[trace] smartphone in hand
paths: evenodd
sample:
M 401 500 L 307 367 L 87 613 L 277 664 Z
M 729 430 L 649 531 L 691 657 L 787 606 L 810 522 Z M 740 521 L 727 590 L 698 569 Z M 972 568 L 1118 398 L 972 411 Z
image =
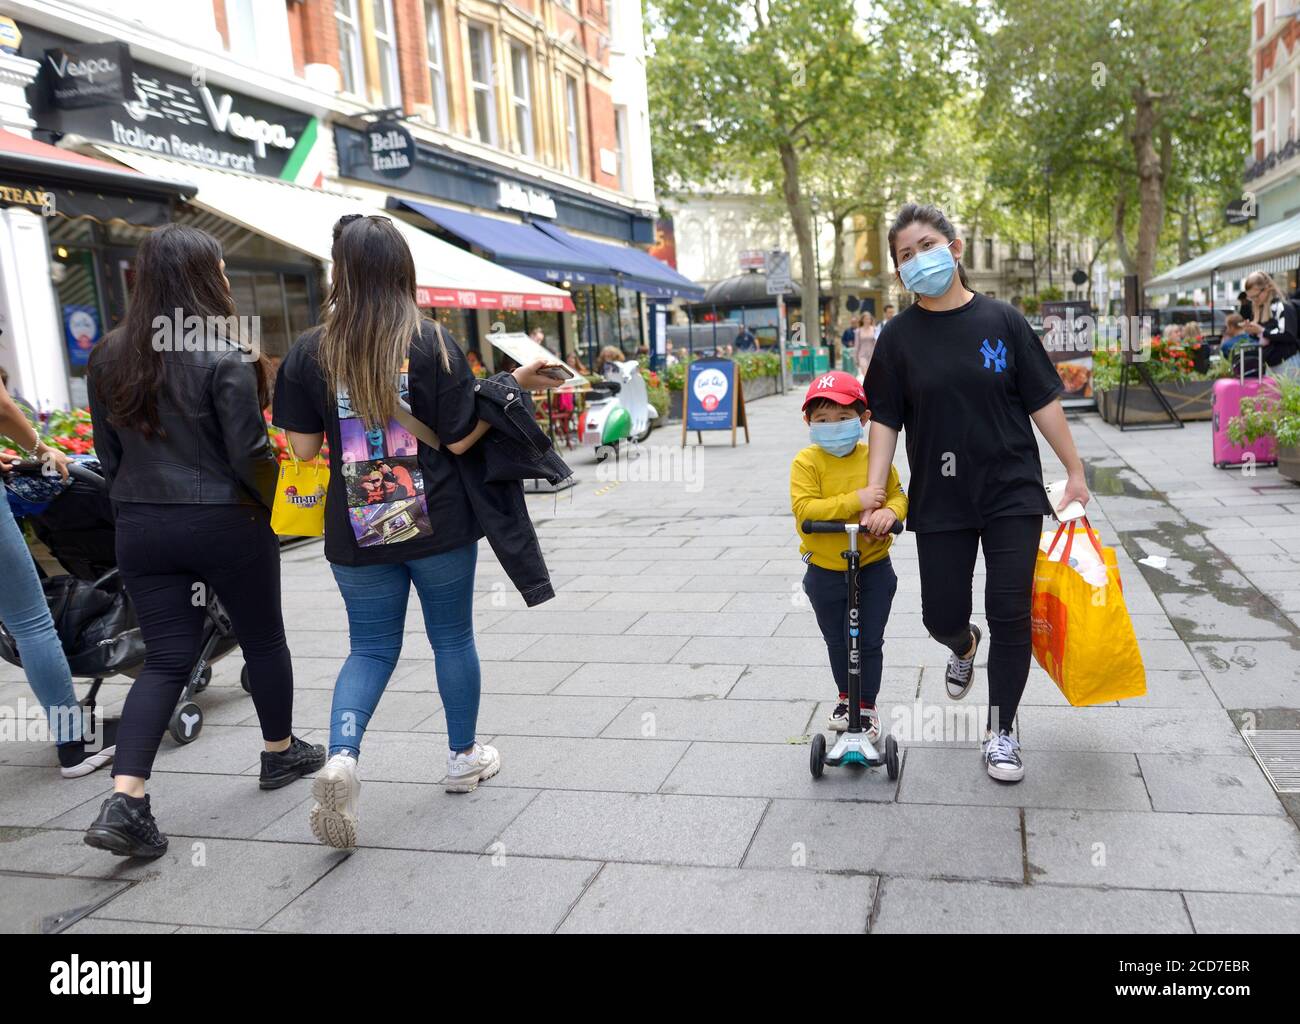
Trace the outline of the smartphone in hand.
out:
M 1062 510 L 1057 510 L 1063 498 L 1067 481 L 1060 480 L 1047 485 L 1046 492 L 1053 511 L 1053 516 L 1060 522 L 1065 523 L 1083 518 L 1086 514 L 1084 506 L 1076 500 L 1071 502 Z

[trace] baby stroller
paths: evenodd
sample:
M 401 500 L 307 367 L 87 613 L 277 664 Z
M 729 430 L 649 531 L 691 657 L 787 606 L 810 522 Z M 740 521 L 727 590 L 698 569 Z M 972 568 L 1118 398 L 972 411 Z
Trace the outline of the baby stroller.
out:
M 99 689 L 106 678 L 119 674 L 135 679 L 144 663 L 145 647 L 136 618 L 116 565 L 113 508 L 99 462 L 83 456 L 70 464 L 68 481 L 45 476 L 38 462 L 19 462 L 4 487 L 14 517 L 26 522 L 68 574 L 50 577 L 36 562 L 51 613 L 74 678 L 93 680 L 88 694 L 80 703 L 93 717 Z M 169 721 L 169 732 L 178 744 L 188 744 L 199 736 L 204 712 L 192 699 L 210 684 L 213 663 L 238 646 L 228 617 L 214 596 L 210 597 L 200 652 Z M 11 634 L 0 623 L 0 658 L 21 668 L 17 646 Z M 240 683 L 248 690 L 246 669 Z

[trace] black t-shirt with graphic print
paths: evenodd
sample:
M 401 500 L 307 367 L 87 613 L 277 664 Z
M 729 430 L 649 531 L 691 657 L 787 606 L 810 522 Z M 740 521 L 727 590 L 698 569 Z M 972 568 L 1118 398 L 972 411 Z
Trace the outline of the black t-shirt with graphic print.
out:
M 1009 304 L 978 294 L 959 309 L 931 313 L 916 303 L 894 317 L 879 338 L 864 384 L 873 420 L 904 433 L 910 468 L 908 529 L 919 533 L 980 527 L 1001 516 L 1050 514 L 1051 508 L 1044 491 L 1038 448 L 1030 415 L 1063 393 L 1061 379 L 1027 320 Z
M 346 565 L 383 564 L 413 560 L 460 547 L 484 536 L 469 501 L 452 453 L 427 447 L 392 419 L 383 429 L 368 429 L 364 421 L 352 414 L 346 390 L 336 395 L 328 389 L 318 358 L 320 328 L 311 329 L 297 340 L 278 371 L 272 422 L 280 428 L 302 433 L 325 432 L 329 446 L 331 472 L 326 505 L 325 556 L 331 562 Z M 426 322 L 411 346 L 405 372 L 394 383 L 395 396 L 400 387 L 416 418 L 431 428 L 444 445 L 464 438 L 476 424 L 472 371 L 451 335 L 443 331 L 451 372 L 443 368 L 431 322 Z

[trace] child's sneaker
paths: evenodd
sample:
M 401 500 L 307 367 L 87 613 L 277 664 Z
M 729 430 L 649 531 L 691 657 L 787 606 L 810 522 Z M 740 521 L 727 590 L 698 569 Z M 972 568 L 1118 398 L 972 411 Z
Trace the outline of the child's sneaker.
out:
M 848 699 L 847 694 L 840 694 L 838 701 L 828 720 L 828 728 L 833 732 L 845 732 L 848 727 Z
M 946 685 L 948 697 L 954 700 L 961 700 L 967 695 L 974 681 L 973 667 L 982 635 L 978 627 L 972 623 L 970 629 L 973 641 L 973 648 L 969 657 L 963 658 L 954 653 L 949 657 L 946 673 Z
M 500 770 L 500 754 L 493 746 L 476 744 L 470 753 L 449 752 L 445 790 L 450 793 L 469 793 L 474 791 L 479 783 L 495 776 Z
M 358 809 L 360 782 L 356 757 L 341 753 L 331 757 L 313 781 L 312 792 L 315 803 L 308 815 L 311 831 L 320 842 L 335 848 L 346 849 L 356 846 L 358 830 Z
M 995 735 L 988 731 L 983 746 L 983 754 L 989 777 L 1002 782 L 1020 782 L 1024 777 L 1025 769 L 1019 753 L 1020 743 L 1004 730 Z
M 874 705 L 870 706 L 863 704 L 860 713 L 867 739 L 874 744 L 879 740 L 881 733 L 879 713 Z

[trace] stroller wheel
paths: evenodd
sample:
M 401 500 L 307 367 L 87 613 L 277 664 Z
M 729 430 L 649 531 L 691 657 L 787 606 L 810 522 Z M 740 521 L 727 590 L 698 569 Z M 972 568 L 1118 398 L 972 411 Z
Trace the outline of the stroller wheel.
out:
M 251 686 L 247 664 L 241 668 L 240 679 L 240 685 L 245 692 L 251 693 Z
M 885 750 L 885 756 L 888 778 L 893 781 L 898 779 L 900 771 L 898 748 L 896 738 L 891 734 L 886 737 Z
M 209 665 L 204 668 L 192 692 L 196 694 L 202 692 L 207 689 L 211 682 L 212 678 L 212 667 Z
M 173 738 L 178 744 L 185 745 L 194 741 L 198 736 L 202 728 L 203 716 L 201 708 L 193 702 L 187 702 L 178 706 L 171 718 L 169 725 L 169 730 Z

